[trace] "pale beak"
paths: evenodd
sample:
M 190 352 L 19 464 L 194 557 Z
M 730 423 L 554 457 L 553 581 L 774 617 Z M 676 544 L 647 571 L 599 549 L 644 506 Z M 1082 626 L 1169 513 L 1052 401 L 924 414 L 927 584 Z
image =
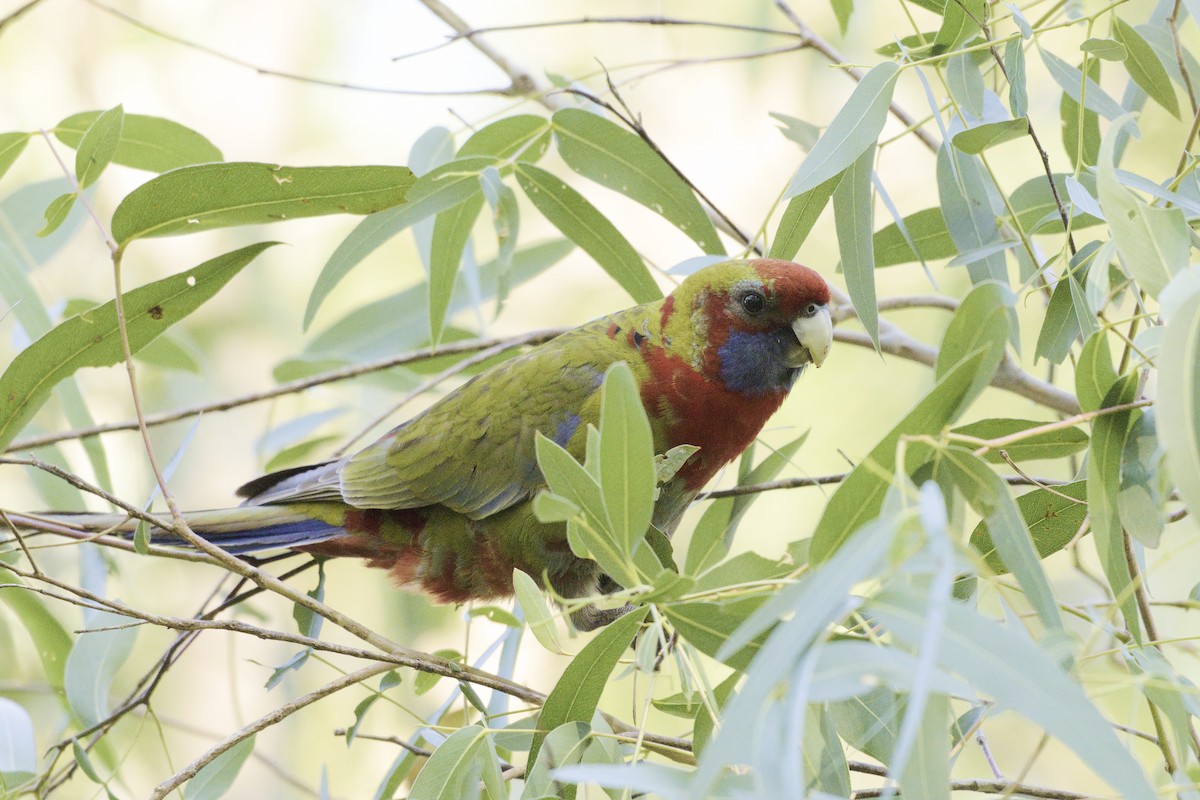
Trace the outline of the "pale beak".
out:
M 811 316 L 799 317 L 791 325 L 800 346 L 791 359 L 790 367 L 797 368 L 811 361 L 818 368 L 822 365 L 831 348 L 833 337 L 833 328 L 828 306 L 820 306 L 817 312 Z

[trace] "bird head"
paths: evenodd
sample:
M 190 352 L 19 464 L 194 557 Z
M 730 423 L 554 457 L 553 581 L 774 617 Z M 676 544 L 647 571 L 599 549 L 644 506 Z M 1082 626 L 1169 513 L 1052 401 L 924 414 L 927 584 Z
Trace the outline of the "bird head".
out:
M 818 367 L 823 363 L 832 345 L 832 326 L 829 309 L 830 291 L 824 279 L 812 269 L 789 261 L 766 259 L 724 261 L 695 272 L 663 304 L 663 330 L 673 347 L 711 380 L 719 380 L 727 389 L 750 394 L 787 391 L 803 368 L 811 363 Z

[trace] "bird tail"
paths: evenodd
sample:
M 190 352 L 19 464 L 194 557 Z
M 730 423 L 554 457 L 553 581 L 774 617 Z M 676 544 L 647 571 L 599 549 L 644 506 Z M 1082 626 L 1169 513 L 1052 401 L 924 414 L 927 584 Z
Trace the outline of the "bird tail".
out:
M 284 506 L 263 505 L 190 512 L 184 513 L 184 519 L 196 534 L 232 554 L 238 555 L 317 544 L 344 535 L 346 530 L 338 525 L 298 513 Z M 71 513 L 17 514 L 11 513 L 6 516 L 18 529 L 55 533 L 76 538 L 87 538 L 107 534 L 130 540 L 133 536 L 139 521 L 124 514 L 114 513 Z M 188 547 L 184 539 L 151 527 L 152 543 Z

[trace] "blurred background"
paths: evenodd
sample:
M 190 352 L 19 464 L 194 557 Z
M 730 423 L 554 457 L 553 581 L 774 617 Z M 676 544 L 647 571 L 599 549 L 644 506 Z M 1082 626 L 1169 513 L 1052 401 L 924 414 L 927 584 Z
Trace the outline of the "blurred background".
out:
M 0 132 L 48 129 L 72 113 L 115 107 L 177 121 L 206 135 L 229 160 L 309 165 L 405 164 L 414 141 L 433 126 L 447 127 L 460 145 L 471 130 L 509 113 L 548 113 L 537 101 L 499 94 L 512 80 L 467 40 L 446 44 L 452 30 L 419 1 L 353 2 L 279 0 L 179 2 L 43 0 L 0 28 Z M 855 84 L 826 58 L 785 36 L 696 26 L 592 24 L 486 33 L 482 39 L 545 90 L 559 82 L 604 94 L 606 69 L 622 98 L 671 160 L 744 230 L 774 232 L 781 192 L 804 155 L 769 114 L 774 111 L 826 126 Z M 125 259 L 125 287 L 143 285 L 255 240 L 282 240 L 138 362 L 147 413 L 240 396 L 337 360 L 314 346 L 322 332 L 367 303 L 412 287 L 422 293 L 426 274 L 410 231 L 375 252 L 334 290 L 307 331 L 302 323 L 309 292 L 324 263 L 358 218 L 331 217 L 138 243 Z M 171 485 L 185 509 L 230 506 L 236 486 L 254 477 L 288 444 L 321 437 L 307 457 L 320 460 L 421 380 L 416 371 L 394 371 L 155 428 L 151 438 L 162 462 L 181 452 Z M 127 719 L 106 758 L 125 762 L 117 796 L 137 796 L 241 724 L 337 675 L 332 667 L 312 662 L 267 694 L 262 683 L 296 648 L 216 632 L 202 636 L 154 696 L 155 716 Z M 863 456 L 932 383 L 932 371 L 912 362 L 841 344 L 821 371 L 808 370 L 762 440 L 776 446 L 812 431 L 787 474 L 817 476 L 844 471 Z M 104 302 L 113 296 L 111 263 L 100 234 L 79 208 L 52 238 L 33 241 L 45 203 L 64 190 L 55 154 L 73 164 L 73 150 L 35 138 L 0 186 L 9 242 L 37 249 L 28 280 L 55 320 L 74 301 Z M 333 797 L 368 797 L 398 753 L 393 743 L 359 741 L 350 749 L 332 732 L 353 722 L 354 691 L 266 731 L 237 784 L 236 796 L 313 797 L 325 769 Z M 426 652 L 450 647 L 474 659 L 506 629 L 395 590 L 384 575 L 348 561 L 328 565 L 327 601 L 396 641 Z M 515 288 L 497 315 L 494 303 L 454 316 L 455 326 L 485 337 L 578 323 L 632 304 L 627 294 L 577 249 L 545 272 Z M 43 569 L 62 569 L 66 580 L 107 581 L 107 594 L 164 614 L 190 615 L 222 581 L 213 567 L 64 548 L 42 550 Z M 451 2 L 448 7 L 474 28 L 602 16 L 660 16 L 796 30 L 770 1 Z M 795 2 L 794 11 L 852 64 L 877 64 L 876 46 L 909 33 L 921 10 L 901 2 L 861 4 L 844 35 L 829 3 Z M 66 721 L 21 627 L 0 607 L 0 692 L 34 712 L 41 748 L 59 741 Z M 757 501 L 734 546 L 774 557 L 813 529 L 829 490 L 809 488 L 767 494 Z M 650 262 L 665 291 L 679 279 L 666 271 L 699 251 L 679 230 L 615 193 L 575 180 Z M 938 204 L 932 154 L 892 118 L 876 163 L 881 182 L 902 215 Z M 104 435 L 114 494 L 140 505 L 154 488 L 136 433 Z M 126 373 L 119 368 L 81 371 L 77 381 L 98 423 L 132 419 Z M 937 292 L 960 297 L 969 283 L 963 270 L 938 269 L 935 287 L 919 264 L 879 270 L 879 297 Z M 3 467 L 0 508 L 37 509 L 81 499 L 15 467 Z M 363 732 L 406 737 L 451 688 L 440 686 L 399 706 L 377 704 Z M 1194 583 L 1195 537 L 1151 553 L 1150 579 L 1168 585 Z M 1147 106 L 1132 161 L 1178 146 L 1187 125 Z M 828 210 L 797 257 L 839 285 L 837 247 Z M 567 662 L 526 640 L 515 669 L 522 682 L 546 691 Z M 122 197 L 151 175 L 112 166 L 89 195 L 105 222 Z M 1037 168 L 1037 153 L 1021 139 L 993 151 L 1006 193 Z M 1049 410 L 992 388 L 969 415 L 1051 419 Z M 950 314 L 925 310 L 887 315 L 914 336 L 935 346 Z M 1031 118 L 1057 122 L 1059 94 L 1030 59 Z M 261 597 L 245 607 L 265 625 L 291 630 L 290 605 Z M 919 121 L 931 115 L 921 84 L 905 73 L 895 99 Z M 1019 302 L 1027 365 L 1045 307 L 1039 295 Z M 129 660 L 147 669 L 171 635 L 145 628 Z M 30 338 L 11 314 L 0 320 L 0 359 L 9 360 Z M 537 213 L 522 213 L 520 247 L 560 237 Z M 1062 554 L 1048 564 L 1057 583 L 1077 584 L 1080 598 L 1093 589 Z M 424 345 L 426 333 L 397 318 L 392 351 Z M 25 435 L 70 428 L 52 402 Z M 1058 132 L 1051 124 L 1041 134 L 1057 170 L 1070 169 Z M 74 472 L 95 479 L 78 442 L 66 442 L 60 453 Z M 494 254 L 495 239 L 484 220 L 475 241 L 480 262 Z M 374 435 L 414 414 L 440 391 L 411 402 Z M 79 608 L 51 606 L 69 631 L 82 627 Z M 1000 746 L 1017 762 L 1038 742 L 1017 738 Z M 60 796 L 96 797 L 97 786 L 77 778 Z M 1040 760 L 1029 780 L 1053 763 L 1049 778 L 1072 763 L 1066 756 Z M 142 670 L 126 667 L 113 695 L 122 697 Z M 1055 49 L 1071 49 L 1084 31 L 1063 28 Z M 570 181 L 572 174 L 552 152 L 543 165 Z M 1123 15 L 1138 20 L 1153 4 L 1131 1 Z M 966 772 L 986 774 L 981 757 L 968 751 Z M 659 732 L 678 733 L 685 723 L 662 718 Z M 1085 792 L 1093 779 L 1084 774 L 1071 787 Z M 4 0 L 0 19 L 23 7 Z M 879 203 L 876 228 L 892 220 Z M 351 641 L 326 624 L 325 636 Z M 579 102 L 557 91 L 553 103 Z M 1034 1 L 1030 16 L 1053 5 Z M 628 704 L 628 686 L 613 691 Z

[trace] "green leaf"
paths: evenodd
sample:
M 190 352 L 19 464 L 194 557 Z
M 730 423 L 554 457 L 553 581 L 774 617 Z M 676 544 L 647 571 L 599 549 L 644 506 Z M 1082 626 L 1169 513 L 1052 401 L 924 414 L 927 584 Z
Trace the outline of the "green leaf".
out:
M 1122 458 L 1133 412 L 1123 411 L 1102 416 L 1094 420 L 1087 469 L 1088 502 L 1093 534 L 1100 561 L 1113 593 L 1118 599 L 1130 633 L 1141 642 L 1140 621 L 1131 586 L 1131 577 L 1125 555 L 1124 534 L 1119 516 L 1118 500 Z M 1102 408 L 1131 402 L 1136 395 L 1138 380 L 1137 373 L 1130 373 L 1118 379 L 1102 400 Z
M 1086 449 L 1089 439 L 1088 435 L 1075 426 L 1035 434 L 1006 445 L 1002 448 L 1014 462 L 1063 458 Z M 1004 418 L 989 418 L 953 429 L 952 433 L 988 440 L 1011 436 L 1032 428 L 1043 426 L 1046 422 Z M 1004 458 L 994 449 L 984 454 L 983 458 L 992 463 L 1006 463 Z
M 3 583 L 17 585 L 0 591 L 0 597 L 16 615 L 30 635 L 42 664 L 47 681 L 54 690 L 62 690 L 65 664 L 72 647 L 72 640 L 60 622 L 49 611 L 39 596 L 32 592 L 16 588 L 24 583 L 18 576 L 6 573 Z
M 545 137 L 552 128 L 551 122 L 545 118 L 537 115 L 520 114 L 503 118 L 487 125 L 472 134 L 457 152 L 456 159 L 462 159 L 473 156 L 489 156 L 508 161 L 520 154 L 519 161 L 537 161 L 544 152 L 548 143 Z
M 839 253 L 848 291 L 858 318 L 878 351 L 879 341 L 872 229 L 873 225 L 873 201 L 871 186 L 875 146 L 871 143 L 844 172 L 841 180 L 832 194 Z
M 496 165 L 495 156 L 474 156 L 445 163 L 418 177 L 409 190 L 405 204 L 369 215 L 340 243 L 323 268 L 314 285 L 305 311 L 304 326 L 308 328 L 324 300 L 348 273 L 372 252 L 405 229 L 426 218 L 451 208 L 478 194 L 480 190 L 479 180 L 483 171 Z
M 987 10 L 984 0 L 947 0 L 944 7 L 942 24 L 935 38 L 934 54 L 940 54 L 956 48 L 968 39 L 980 32 L 979 22 L 987 20 Z
M 934 46 L 934 39 L 937 31 L 927 31 L 901 37 L 898 41 L 892 41 L 875 49 L 876 53 L 886 58 L 893 59 L 906 53 L 913 59 L 930 55 Z
M 923 715 L 918 727 L 910 756 L 905 761 L 899 775 L 899 784 L 902 792 L 911 797 L 950 800 L 950 767 L 952 762 L 949 751 L 949 738 L 947 734 L 947 723 L 949 719 L 949 700 L 944 694 L 932 693 L 927 697 Z
M 246 224 L 261 224 L 283 220 L 340 213 L 367 215 L 403 203 L 415 177 L 407 167 L 376 166 L 354 167 L 288 167 L 263 163 L 235 162 L 184 167 L 152 179 L 126 196 L 113 214 L 112 234 L 120 247 L 135 239 L 180 234 Z
M 474 225 L 485 201 L 481 191 L 459 204 L 438 214 L 434 227 L 429 264 L 430 337 L 435 346 L 440 342 L 447 312 L 457 279 L 464 252 Z
M 1014 118 L 1025 117 L 1028 112 L 1028 92 L 1026 72 L 1025 52 L 1022 41 L 1014 39 L 1005 44 L 1003 59 L 1006 75 L 1009 85 L 1009 108 Z
M 183 787 L 183 797 L 187 800 L 215 800 L 225 795 L 232 785 L 245 761 L 253 751 L 255 744 L 255 736 L 251 735 L 235 744 L 208 763 L 192 778 Z
M 898 224 L 893 223 L 873 233 L 876 268 L 901 264 L 919 260 L 936 260 L 956 256 L 958 250 L 950 234 L 940 207 L 933 207 L 916 212 L 903 218 L 904 227 L 911 240 L 911 245 Z M 915 244 L 916 252 L 912 249 Z
M 547 698 L 538 717 L 538 732 L 535 736 L 528 760 L 535 764 L 547 733 L 569 722 L 587 722 L 591 720 L 603 691 L 618 660 L 628 649 L 648 612 L 647 607 L 633 610 L 599 631 L 571 662 Z
M 1047 629 L 1063 631 L 1063 623 L 1058 611 L 1056 598 L 1041 567 L 1039 555 L 1026 528 L 1022 514 L 1003 480 L 981 459 L 964 449 L 950 446 L 942 452 L 942 463 L 970 505 L 986 520 L 991 540 L 1007 569 L 1013 573 L 1031 605 L 1038 614 Z
M 975 118 L 983 117 L 985 88 L 980 66 L 973 53 L 962 53 L 950 57 L 946 62 L 945 68 L 946 80 L 951 95 L 968 115 Z
M 118 164 L 159 173 L 195 164 L 223 161 L 222 153 L 204 136 L 178 123 L 158 117 L 135 114 L 125 114 L 119 140 L 112 160 Z M 104 112 L 92 111 L 75 114 L 59 122 L 52 131 L 56 137 L 69 147 L 78 148 L 85 133 Z
M 56 384 L 82 367 L 110 366 L 123 360 L 114 302 L 110 301 L 84 314 L 68 319 L 19 353 L 0 377 L 0 446 L 9 443 L 41 407 Z M 127 292 L 123 298 L 130 348 L 135 353 L 156 336 L 192 312 L 210 298 L 255 257 L 274 243 L 259 243 L 215 258 L 187 271 Z
M 1137 762 L 1118 740 L 1110 724 L 1089 700 L 1081 687 L 1058 667 L 1020 628 L 1012 629 L 985 618 L 964 604 L 952 603 L 947 607 L 942 647 L 936 652 L 940 666 L 961 675 L 977 688 L 993 696 L 1000 706 L 1018 711 L 1074 751 L 1087 766 L 1114 789 L 1117 795 L 1130 800 L 1152 800 L 1157 797 Z M 869 615 L 910 648 L 919 647 L 928 622 L 924 596 L 890 590 L 874 597 L 869 604 Z
M 964 402 L 984 362 L 985 352 L 981 350 L 954 366 L 907 415 L 894 427 L 850 473 L 830 498 L 813 534 L 809 554 L 810 562 L 816 564 L 826 560 L 837 551 L 853 532 L 878 515 L 895 468 L 896 446 L 901 436 L 934 434 L 955 420 L 964 409 Z
M 0 179 L 5 175 L 23 151 L 32 134 L 15 132 L 11 133 L 0 134 Z
M 1013 307 L 1016 299 L 1007 286 L 988 281 L 973 288 L 959 305 L 945 331 L 937 358 L 935 373 L 938 378 L 945 376 L 954 366 L 981 348 L 986 352 L 974 380 L 963 401 L 964 405 L 974 400 L 990 383 L 991 379 L 1003 358 L 1010 333 L 1017 326 Z
M 953 146 L 966 153 L 977 154 L 993 146 L 1025 136 L 1029 129 L 1028 121 L 1024 116 L 1014 119 L 982 124 L 959 132 L 952 137 Z
M 1113 39 L 1092 37 L 1083 42 L 1080 46 L 1081 50 L 1107 61 L 1120 62 L 1125 61 L 1129 53 L 1128 48 L 1119 41 Z
M 166 370 L 175 370 L 189 372 L 199 376 L 203 370 L 193 348 L 186 347 L 174 338 L 164 334 L 148 344 L 138 353 L 137 358 L 139 362 Z
M 859 158 L 862 153 L 876 143 L 884 125 L 899 71 L 898 65 L 892 62 L 882 62 L 866 73 L 792 178 L 785 193 L 788 198 L 800 195 L 841 173 Z
M 1028 233 L 1062 233 L 1064 229 L 1060 214 L 1048 181 L 1044 175 L 1027 180 L 1015 189 L 1009 197 L 1009 202 L 1015 213 L 1016 222 Z M 1072 230 L 1099 225 L 1102 221 L 1083 212 L 1071 203 L 1065 174 L 1055 173 L 1054 185 L 1068 213 L 1072 215 Z M 1095 177 L 1088 173 L 1079 175 L 1079 182 L 1091 194 L 1095 195 Z
M 1060 117 L 1062 124 L 1062 134 L 1064 147 L 1076 170 L 1080 171 L 1083 167 L 1097 164 L 1100 141 L 1099 116 L 1095 111 L 1081 107 L 1077 100 L 1064 91 L 1060 101 Z M 1096 59 L 1086 60 L 1089 77 L 1094 81 L 1099 79 L 1101 62 Z
M 74 205 L 77 195 L 73 192 L 68 192 L 57 197 L 48 205 L 44 213 L 45 221 L 44 227 L 37 231 L 36 236 L 45 237 L 55 232 L 67 218 Z
M 76 738 L 72 738 L 71 742 L 72 746 L 72 753 L 74 760 L 86 777 L 95 783 L 100 784 L 104 782 L 86 750 L 79 743 Z
M 80 189 L 85 189 L 94 183 L 115 156 L 124 123 L 124 113 L 123 106 L 119 105 L 100 114 L 84 134 L 78 146 L 76 154 L 75 173 Z
M 1136 29 L 1126 23 L 1114 13 L 1112 19 L 1114 37 L 1128 50 L 1128 57 L 1124 63 L 1131 77 L 1153 100 L 1178 119 L 1180 115 L 1180 110 L 1173 86 L 1166 69 L 1153 49 Z
M 835 15 L 838 21 L 840 33 L 844 36 L 847 32 L 850 20 L 854 10 L 854 0 L 831 0 L 831 4 Z
M 1100 86 L 1090 75 L 1085 79 L 1082 72 L 1056 56 L 1049 51 L 1039 47 L 1039 51 L 1050 75 L 1068 97 L 1076 103 L 1082 103 L 1088 109 L 1111 121 L 1115 121 L 1125 113 L 1125 109 L 1105 91 Z
M 667 619 L 683 639 L 701 652 L 715 658 L 725 645 L 730 636 L 760 607 L 767 598 L 761 595 L 750 595 L 730 599 L 710 600 L 691 602 L 674 602 L 664 607 Z M 765 636 L 756 637 L 734 652 L 721 658 L 722 662 L 738 670 L 745 670 L 760 650 Z
M 1076 391 L 1082 411 L 1094 411 L 1099 409 L 1105 397 L 1118 378 L 1112 364 L 1112 358 L 1106 331 L 1098 331 L 1086 341 L 1076 366 Z
M 112 630 L 86 631 L 80 634 L 67 658 L 64 673 L 64 687 L 68 702 L 78 718 L 88 725 L 94 725 L 107 717 L 110 709 L 108 699 L 110 685 L 118 670 L 130 653 L 137 635 L 137 627 L 128 627 L 129 619 L 111 612 L 99 611 L 90 616 L 88 629 L 126 625 Z
M 625 361 L 617 361 L 607 371 L 601 390 L 599 471 L 601 492 L 609 523 L 621 546 L 630 554 L 649 528 L 654 507 L 655 471 L 652 432 L 631 369 Z
M 599 115 L 579 109 L 566 108 L 553 113 L 553 121 L 558 150 L 564 161 L 576 172 L 643 205 L 667 219 L 698 244 L 704 253 L 721 255 L 725 253 L 714 228 L 692 190 L 668 164 L 641 138 Z
M 532 578 L 521 570 L 513 568 L 514 591 L 530 630 L 538 642 L 549 651 L 559 654 L 565 654 L 558 640 L 554 619 L 547 608 L 544 596 Z
M 1099 201 L 1112 232 L 1112 237 L 1123 264 L 1141 289 L 1156 298 L 1172 277 L 1188 267 L 1191 245 L 1190 232 L 1184 212 L 1177 207 L 1168 209 L 1150 207 L 1121 184 L 1116 175 L 1115 142 L 1123 126 L 1123 120 L 1110 126 L 1103 139 L 1097 164 Z
M 1079 337 L 1081 329 L 1079 317 L 1075 311 L 1073 296 L 1081 291 L 1077 285 L 1087 276 L 1087 259 L 1099 249 L 1099 242 L 1090 242 L 1073 257 L 1070 266 L 1065 268 L 1055 284 L 1040 331 L 1035 351 L 1035 361 L 1043 357 L 1055 364 L 1061 364 Z
M 1166 449 L 1166 463 L 1173 481 L 1192 514 L 1200 514 L 1200 292 L 1194 292 L 1171 313 L 1158 360 L 1158 381 L 1157 418 L 1162 446 Z
M 1007 269 L 1004 252 L 986 254 L 987 247 L 1000 241 L 1000 231 L 990 199 L 994 189 L 989 184 L 979 156 L 965 154 L 944 143 L 937 152 L 936 175 L 939 195 L 946 224 L 960 254 L 981 253 L 967 263 L 967 269 L 973 283 L 991 280 L 1007 283 Z
M 770 247 L 768 257 L 789 260 L 794 258 L 811 231 L 840 180 L 840 176 L 835 176 L 790 199 L 781 218 Z
M 586 252 L 639 303 L 660 299 L 662 295 L 638 253 L 617 228 L 581 195 L 556 176 L 531 164 L 519 163 L 514 170 L 522 189 L 536 207 L 551 223 Z

